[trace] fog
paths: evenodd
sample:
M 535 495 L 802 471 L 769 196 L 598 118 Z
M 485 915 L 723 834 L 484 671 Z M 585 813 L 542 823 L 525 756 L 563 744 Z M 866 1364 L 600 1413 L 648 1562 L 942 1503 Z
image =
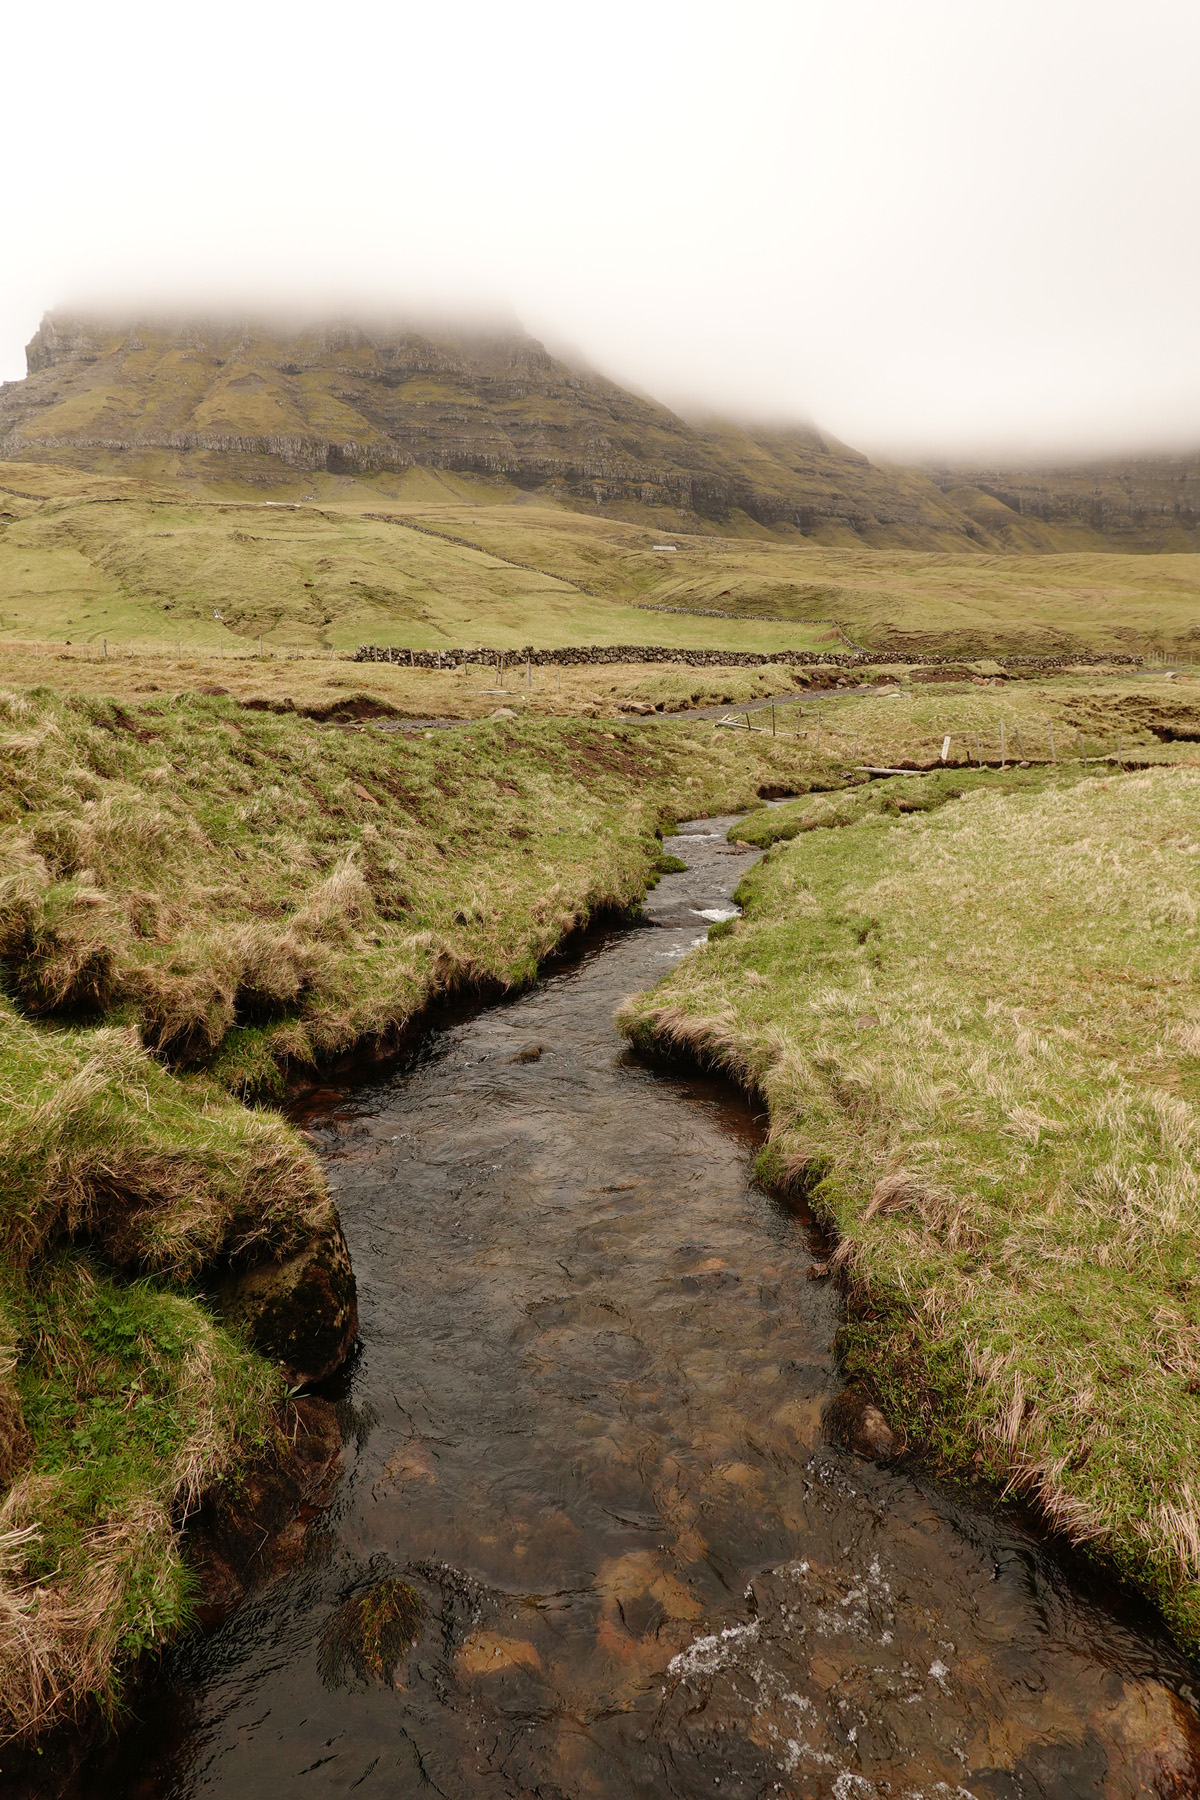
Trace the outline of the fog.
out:
M 519 318 L 537 337 L 693 415 L 709 410 L 771 420 L 807 418 L 874 454 L 1022 456 L 1200 444 L 1200 8 L 1183 0 L 1008 0 L 1003 6 L 972 0 L 613 0 L 603 9 L 514 0 L 507 4 L 284 6 L 217 0 L 201 11 L 119 0 L 104 8 L 64 0 L 48 14 L 27 6 L 4 27 L 6 174 L 0 272 L 0 377 L 24 374 L 23 347 L 47 307 L 277 298 L 421 313 L 440 307 Z

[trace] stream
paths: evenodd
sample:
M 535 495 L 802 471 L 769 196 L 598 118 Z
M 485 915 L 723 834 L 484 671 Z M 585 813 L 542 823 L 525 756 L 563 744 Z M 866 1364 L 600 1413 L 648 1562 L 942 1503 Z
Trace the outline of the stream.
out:
M 907 1467 L 863 1462 L 824 1434 L 821 1416 L 840 1386 L 832 1348 L 840 1307 L 831 1283 L 808 1277 L 817 1252 L 803 1220 L 751 1180 L 763 1123 L 725 1083 L 641 1065 L 613 1029 L 621 998 L 654 982 L 723 915 L 751 855 L 730 849 L 721 819 L 689 824 L 665 846 L 690 865 L 653 890 L 641 924 L 593 932 L 518 999 L 443 1021 L 404 1064 L 314 1096 L 305 1111 L 340 1206 L 359 1281 L 362 1347 L 335 1389 L 347 1429 L 344 1479 L 300 1566 L 250 1599 L 214 1633 L 179 1646 L 143 1702 L 102 1791 L 115 1800 L 377 1800 L 429 1796 L 464 1800 L 884 1800 L 1107 1800 L 1200 1793 L 1194 1673 L 1148 1616 L 1010 1518 L 956 1500 Z M 353 1679 L 327 1650 L 338 1607 L 387 1577 L 403 1577 L 424 1603 L 413 1646 L 388 1684 Z

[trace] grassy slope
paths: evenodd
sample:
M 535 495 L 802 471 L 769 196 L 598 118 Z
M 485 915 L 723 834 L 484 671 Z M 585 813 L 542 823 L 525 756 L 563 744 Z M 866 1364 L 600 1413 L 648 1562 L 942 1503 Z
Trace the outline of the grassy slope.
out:
M 0 467 L 0 637 L 166 645 L 177 636 L 192 646 L 244 648 L 262 634 L 268 643 L 347 649 L 362 641 L 401 642 L 415 647 L 636 642 L 760 649 L 838 645 L 821 620 L 837 619 L 856 641 L 943 653 L 1012 650 L 1058 652 L 1073 643 L 1120 650 L 1189 643 L 1200 580 L 1200 559 L 1193 555 L 931 553 L 829 547 L 786 533 L 774 538 L 688 535 L 568 510 L 496 488 L 416 471 L 411 479 L 363 481 L 322 477 L 303 491 L 317 497 L 298 508 L 267 504 L 259 490 L 183 489 L 11 462 Z M 730 621 L 683 616 L 690 611 L 730 612 Z M 659 540 L 677 544 L 673 557 L 652 550 Z
M 780 844 L 744 882 L 745 917 L 626 1010 L 626 1030 L 645 1043 L 699 1051 L 761 1086 L 772 1117 L 766 1172 L 809 1197 L 837 1227 L 852 1303 L 847 1365 L 874 1382 L 897 1426 L 944 1464 L 1030 1494 L 1075 1540 L 1096 1545 L 1156 1599 L 1188 1645 L 1200 1645 L 1200 1348 L 1190 1296 L 1199 1273 L 1200 1016 L 1195 999 L 1200 891 L 1196 835 L 1200 772 L 1158 769 L 1117 778 L 1025 777 L 966 779 L 963 799 L 909 816 L 879 810 L 879 790 L 837 804 L 812 798 L 792 810 L 829 824 L 839 810 L 854 822 Z M 910 801 L 918 783 L 909 780 L 892 797 Z
M 451 986 L 522 983 L 563 935 L 604 907 L 630 905 L 646 887 L 660 853 L 654 827 L 677 813 L 746 805 L 760 782 L 786 780 L 812 763 L 794 742 L 716 740 L 692 726 L 610 731 L 582 723 L 496 723 L 416 742 L 327 729 L 301 718 L 247 713 L 227 699 L 61 696 L 44 689 L 5 695 L 0 720 L 0 945 L 7 996 L 0 1005 L 0 1150 L 7 1176 L 0 1223 L 0 1717 L 7 1730 L 33 1728 L 96 1695 L 114 1696 L 125 1661 L 187 1618 L 189 1586 L 177 1521 L 198 1493 L 273 1432 L 280 1377 L 214 1321 L 199 1285 L 216 1265 L 290 1248 L 325 1189 L 303 1142 L 271 1112 L 246 1112 L 228 1089 L 277 1090 L 283 1069 L 398 1030 Z

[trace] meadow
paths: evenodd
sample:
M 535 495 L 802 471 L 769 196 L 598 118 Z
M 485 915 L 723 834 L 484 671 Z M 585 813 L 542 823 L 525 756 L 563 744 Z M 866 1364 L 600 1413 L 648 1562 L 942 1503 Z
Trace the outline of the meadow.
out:
M 844 637 L 867 648 L 944 655 L 1097 651 L 1193 653 L 1200 595 L 1200 558 L 1193 554 L 927 552 L 822 545 L 792 530 L 664 533 L 663 528 L 567 507 L 505 485 L 412 471 L 413 479 L 315 477 L 284 499 L 249 482 L 183 486 L 27 463 L 0 464 L 0 639 L 166 650 L 173 644 L 229 656 L 266 646 L 344 652 L 363 642 L 397 643 L 417 648 L 634 643 L 750 649 L 845 649 Z

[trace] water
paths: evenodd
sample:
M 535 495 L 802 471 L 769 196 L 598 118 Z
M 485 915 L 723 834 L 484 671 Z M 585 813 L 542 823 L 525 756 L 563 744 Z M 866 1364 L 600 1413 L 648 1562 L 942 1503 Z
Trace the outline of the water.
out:
M 830 1285 L 807 1277 L 815 1252 L 802 1219 L 754 1186 L 749 1169 L 763 1123 L 722 1083 L 640 1067 L 611 1026 L 620 998 L 655 981 L 725 911 L 745 864 L 716 821 L 689 827 L 668 845 L 691 865 L 650 896 L 648 926 L 596 935 L 526 996 L 439 1029 L 410 1066 L 316 1098 L 306 1110 L 338 1196 L 358 1275 L 363 1344 L 342 1388 L 350 1433 L 343 1486 L 302 1567 L 250 1601 L 212 1636 L 177 1651 L 102 1787 L 107 1795 L 178 1800 L 331 1800 L 436 1795 L 461 1800 L 640 1800 L 655 1797 L 1014 1800 L 1200 1793 L 1190 1671 L 1131 1603 L 1118 1603 L 1009 1522 L 959 1506 L 910 1472 L 866 1464 L 823 1437 L 822 1412 L 839 1385 L 830 1348 L 839 1313 Z M 424 1599 L 427 1619 L 390 1685 L 349 1683 L 321 1652 L 337 1607 L 387 1575 L 403 1575 Z

